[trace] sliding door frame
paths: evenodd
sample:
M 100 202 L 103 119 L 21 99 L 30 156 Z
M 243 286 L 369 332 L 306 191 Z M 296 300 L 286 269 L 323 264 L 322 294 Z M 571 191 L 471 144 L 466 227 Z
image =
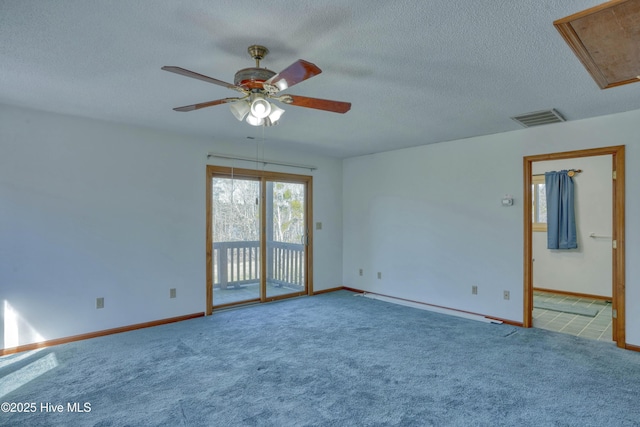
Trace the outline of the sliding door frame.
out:
M 527 156 L 523 158 L 524 207 L 524 307 L 523 326 L 527 328 L 533 327 L 532 312 L 533 308 L 532 215 L 531 209 L 532 203 L 532 166 L 533 162 L 606 155 L 612 155 L 612 186 L 613 191 L 612 198 L 612 239 L 616 244 L 612 251 L 612 307 L 614 315 L 613 322 L 613 339 L 619 347 L 626 349 L 625 301 L 625 146 L 611 146 L 598 148 Z
M 260 170 L 244 169 L 221 166 L 207 165 L 206 172 L 206 311 L 206 315 L 211 315 L 213 311 L 213 228 L 212 178 L 216 177 L 256 179 L 260 181 L 260 288 L 260 302 L 270 301 L 292 297 L 302 294 L 313 295 L 313 233 L 312 202 L 313 198 L 312 187 L 312 176 L 274 172 Z M 266 222 L 267 218 L 266 211 L 266 183 L 269 181 L 297 183 L 305 185 L 305 225 L 307 236 L 305 251 L 305 291 L 281 296 L 274 296 L 267 298 L 265 290 L 266 284 L 267 265 L 266 238 Z

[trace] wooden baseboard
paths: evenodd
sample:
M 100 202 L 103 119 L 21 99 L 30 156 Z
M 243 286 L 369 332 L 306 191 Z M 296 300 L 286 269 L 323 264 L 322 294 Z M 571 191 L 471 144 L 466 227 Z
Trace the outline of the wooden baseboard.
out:
M 28 344 L 10 348 L 0 349 L 0 356 L 47 347 L 83 340 L 140 329 L 162 325 L 200 317 L 204 316 L 204 312 L 164 319 L 115 328 L 88 333 L 67 337 L 49 340 L 37 343 Z
M 611 301 L 612 297 L 608 296 L 604 296 L 588 294 L 557 290 L 549 289 L 534 287 L 533 291 L 543 292 L 548 293 L 562 295 L 571 296 L 581 298 L 588 298 L 598 300 Z
M 316 291 L 314 291 L 312 295 L 317 295 L 342 290 L 345 288 L 341 286 L 340 286 L 338 287 L 327 289 Z
M 431 304 L 419 301 L 411 300 L 387 295 L 373 292 L 368 292 L 361 290 L 353 288 L 343 287 L 343 289 L 359 293 L 368 293 L 378 295 L 383 297 L 390 298 L 423 305 L 457 312 L 462 313 L 483 317 L 487 319 L 499 321 L 506 324 L 519 327 L 523 327 L 523 323 L 507 319 L 504 319 L 493 316 L 490 316 L 478 313 L 462 310 L 439 305 Z
M 505 324 L 518 327 L 524 327 L 523 322 L 519 322 L 507 319 L 500 318 L 495 316 L 481 315 L 488 319 L 499 321 Z
M 354 288 L 346 287 L 343 286 L 341 289 L 357 293 L 365 293 L 365 291 Z
M 640 352 L 640 346 L 633 345 L 627 344 L 625 344 L 625 349 L 633 351 Z
M 4 349 L 0 349 L 0 356 L 2 356 L 47 347 L 109 335 L 172 323 L 196 318 L 205 316 L 203 312 L 164 319 L 121 327 L 56 339 L 9 348 Z M 426 303 L 398 298 L 399 299 L 429 306 L 481 316 L 486 318 L 500 321 L 513 326 L 522 327 L 522 323 L 511 320 L 450 308 Z M 343 290 L 359 293 L 365 293 L 365 291 L 353 288 L 343 286 L 314 292 L 315 295 Z M 640 352 L 640 346 L 625 344 L 625 349 L 633 351 Z M 386 295 L 376 294 L 390 298 L 397 298 Z

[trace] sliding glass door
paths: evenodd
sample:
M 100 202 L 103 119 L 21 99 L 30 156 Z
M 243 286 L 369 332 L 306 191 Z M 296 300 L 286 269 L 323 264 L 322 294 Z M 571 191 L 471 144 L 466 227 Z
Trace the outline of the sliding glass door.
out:
M 251 302 L 260 302 L 312 293 L 310 277 L 310 244 L 312 240 L 308 225 L 311 221 L 309 203 L 311 184 L 311 176 L 286 174 L 212 166 L 207 166 L 207 314 L 216 308 Z
M 212 218 L 213 228 L 212 232 L 213 250 L 213 299 L 217 305 L 223 305 L 260 300 L 260 204 L 260 181 L 255 179 L 218 177 L 212 177 L 212 199 L 213 203 Z
M 296 294 L 305 291 L 305 258 L 307 234 L 305 216 L 305 185 L 301 183 L 293 183 L 270 181 L 267 184 L 267 209 L 266 252 L 267 271 L 266 294 L 267 298 L 281 295 Z

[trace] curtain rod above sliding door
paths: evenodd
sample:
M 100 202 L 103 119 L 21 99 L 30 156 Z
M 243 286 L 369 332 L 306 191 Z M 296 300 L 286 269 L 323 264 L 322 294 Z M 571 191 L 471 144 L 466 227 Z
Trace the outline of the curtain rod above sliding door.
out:
M 222 154 L 212 153 L 207 153 L 207 158 L 217 158 L 231 160 L 237 160 L 263 164 L 264 165 L 270 164 L 273 165 L 285 166 L 304 169 L 308 169 L 312 171 L 318 169 L 316 166 L 284 162 L 255 158 L 238 156 L 234 156 Z

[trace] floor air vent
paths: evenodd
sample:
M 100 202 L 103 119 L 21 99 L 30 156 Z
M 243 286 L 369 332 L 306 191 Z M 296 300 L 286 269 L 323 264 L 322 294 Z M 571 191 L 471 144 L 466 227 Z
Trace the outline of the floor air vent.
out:
M 564 122 L 566 120 L 554 109 L 546 110 L 523 114 L 518 116 L 511 117 L 511 118 L 525 127 L 530 127 L 549 124 L 554 123 Z

